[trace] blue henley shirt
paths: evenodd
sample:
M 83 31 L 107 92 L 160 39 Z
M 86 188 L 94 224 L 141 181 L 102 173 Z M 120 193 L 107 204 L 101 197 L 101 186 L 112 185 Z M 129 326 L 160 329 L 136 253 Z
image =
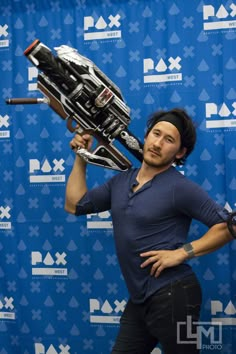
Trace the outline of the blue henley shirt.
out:
M 157 279 L 150 275 L 150 266 L 143 269 L 139 265 L 145 260 L 140 257 L 140 253 L 152 250 L 173 250 L 182 246 L 186 241 L 192 219 L 195 219 L 210 227 L 227 219 L 227 211 L 212 200 L 202 188 L 187 178 L 172 166 L 167 170 L 158 174 L 134 193 L 133 188 L 137 183 L 136 177 L 139 169 L 134 168 L 116 175 L 104 184 L 87 192 L 77 205 L 76 215 L 86 214 L 110 210 L 113 223 L 115 245 L 120 266 L 132 301 L 138 303 L 145 301 L 149 296 L 170 282 L 181 278 L 192 273 L 190 265 L 186 263 L 181 264 L 175 267 L 165 269 Z

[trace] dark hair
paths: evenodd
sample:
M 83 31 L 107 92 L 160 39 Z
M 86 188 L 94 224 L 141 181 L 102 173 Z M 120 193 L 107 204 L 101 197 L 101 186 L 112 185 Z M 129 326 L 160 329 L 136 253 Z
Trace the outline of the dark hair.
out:
M 183 128 L 183 131 L 181 135 L 181 148 L 185 147 L 187 150 L 185 154 L 182 158 L 178 159 L 175 159 L 174 163 L 179 166 L 180 165 L 184 165 L 184 162 L 185 164 L 187 158 L 193 150 L 196 142 L 196 127 L 194 123 L 190 117 L 184 109 L 176 108 L 175 108 L 168 111 L 164 111 L 164 110 L 156 112 L 153 113 L 149 118 L 147 122 L 147 130 L 145 134 L 145 138 L 146 137 L 152 129 L 158 122 L 160 120 L 164 120 L 163 118 L 167 115 L 173 115 L 179 119 Z

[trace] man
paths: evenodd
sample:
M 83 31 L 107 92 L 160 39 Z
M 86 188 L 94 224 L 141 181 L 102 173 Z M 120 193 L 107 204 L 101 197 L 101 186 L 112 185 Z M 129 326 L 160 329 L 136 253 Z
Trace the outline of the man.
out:
M 186 333 L 179 333 L 179 342 L 177 334 L 177 324 L 190 319 L 191 331 L 194 331 L 194 322 L 198 321 L 201 305 L 201 289 L 198 281 L 190 266 L 186 261 L 192 257 L 207 254 L 221 247 L 232 239 L 226 223 L 228 212 L 218 205 L 197 185 L 178 172 L 172 164 L 182 165 L 195 146 L 196 132 L 193 122 L 184 110 L 174 109 L 155 113 L 148 122 L 144 145 L 143 161 L 140 168 L 134 168 L 116 175 L 103 185 L 88 191 L 86 185 L 86 163 L 77 155 L 67 184 L 65 209 L 70 213 L 79 215 L 110 210 L 112 216 L 116 249 L 119 262 L 130 296 L 120 322 L 120 329 L 112 353 L 149 354 L 159 342 L 165 354 L 195 354 L 199 352 L 195 344 L 181 344 L 186 338 Z M 187 236 L 192 219 L 199 220 L 210 228 L 201 238 L 190 243 L 186 243 Z M 79 147 L 91 149 L 92 137 L 86 134 L 82 136 L 76 134 L 70 144 L 73 150 Z

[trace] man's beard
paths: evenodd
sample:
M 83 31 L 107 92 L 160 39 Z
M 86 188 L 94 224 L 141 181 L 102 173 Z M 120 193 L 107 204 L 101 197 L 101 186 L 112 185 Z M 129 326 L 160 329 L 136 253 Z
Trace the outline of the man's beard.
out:
M 174 156 L 171 158 L 166 159 L 162 159 L 161 157 L 161 153 L 158 151 L 154 151 L 159 154 L 161 159 L 159 161 L 155 160 L 155 158 L 151 159 L 153 158 L 146 157 L 146 155 L 144 151 L 143 159 L 146 164 L 151 167 L 157 168 L 164 168 L 169 166 L 173 164 L 174 162 Z

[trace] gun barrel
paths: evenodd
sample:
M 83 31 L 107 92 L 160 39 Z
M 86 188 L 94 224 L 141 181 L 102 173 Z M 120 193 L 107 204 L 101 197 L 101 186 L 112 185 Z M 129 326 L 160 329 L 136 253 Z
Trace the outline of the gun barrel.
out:
M 51 50 L 43 44 L 38 40 L 35 40 L 24 52 L 24 55 L 40 70 L 52 80 L 52 82 L 55 82 L 65 94 L 68 95 L 75 90 L 78 84 L 77 80 L 71 76 L 71 74 L 68 70 L 58 58 L 54 56 Z
M 10 98 L 5 101 L 6 103 L 11 105 L 24 104 L 36 104 L 45 103 L 49 103 L 49 100 L 46 98 Z

